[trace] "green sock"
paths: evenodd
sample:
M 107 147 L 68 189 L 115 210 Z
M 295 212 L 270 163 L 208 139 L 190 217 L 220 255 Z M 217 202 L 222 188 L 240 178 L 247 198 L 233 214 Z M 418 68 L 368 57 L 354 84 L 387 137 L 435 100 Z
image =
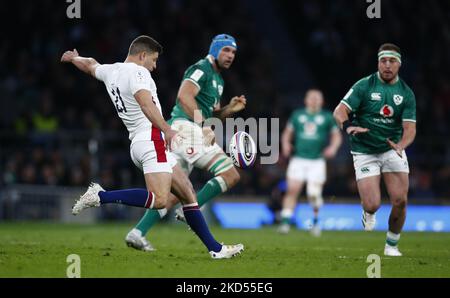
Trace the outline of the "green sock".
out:
M 281 223 L 284 224 L 289 224 L 290 226 L 291 222 L 291 218 L 289 217 L 282 217 Z
M 211 200 L 227 190 L 226 182 L 225 181 L 222 177 L 218 176 L 209 180 L 204 186 L 197 194 L 198 203 L 200 207 L 204 205 Z
M 156 210 L 147 209 L 144 215 L 136 226 L 135 228 L 141 231 L 143 236 L 147 234 L 151 227 L 161 219 L 161 217 L 160 213 Z

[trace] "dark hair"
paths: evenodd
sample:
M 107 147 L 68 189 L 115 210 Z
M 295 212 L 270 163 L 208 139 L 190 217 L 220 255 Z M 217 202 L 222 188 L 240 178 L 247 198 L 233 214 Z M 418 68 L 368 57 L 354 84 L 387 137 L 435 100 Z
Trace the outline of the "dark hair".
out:
M 162 55 L 163 49 L 163 48 L 157 41 L 152 38 L 148 36 L 143 35 L 138 37 L 131 43 L 129 50 L 129 55 L 136 55 L 142 52 L 146 52 L 150 53 L 157 52 Z
M 381 45 L 378 51 L 378 52 L 385 51 L 394 51 L 400 54 L 401 54 L 401 52 L 400 48 L 396 45 L 392 43 L 386 43 L 382 45 Z

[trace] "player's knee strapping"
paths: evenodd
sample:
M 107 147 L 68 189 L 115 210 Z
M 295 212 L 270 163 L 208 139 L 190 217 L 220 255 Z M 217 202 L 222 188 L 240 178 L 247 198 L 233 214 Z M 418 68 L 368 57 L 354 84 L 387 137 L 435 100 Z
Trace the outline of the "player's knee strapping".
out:
M 228 190 L 228 186 L 224 178 L 220 176 L 216 176 L 218 177 L 213 178 L 219 185 L 223 194 L 225 192 Z
M 308 201 L 309 199 L 311 205 L 316 208 L 320 208 L 323 204 L 322 190 L 323 186 L 317 183 L 308 183 L 307 188 L 307 193 Z
M 209 172 L 215 176 L 217 176 L 233 168 L 233 163 L 231 159 L 227 156 L 221 156 L 207 169 L 208 171 Z

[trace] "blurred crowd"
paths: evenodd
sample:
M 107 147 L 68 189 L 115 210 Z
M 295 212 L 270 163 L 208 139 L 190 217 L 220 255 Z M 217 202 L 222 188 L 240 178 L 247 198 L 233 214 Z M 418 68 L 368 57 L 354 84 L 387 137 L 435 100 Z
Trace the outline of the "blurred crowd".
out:
M 247 109 L 237 115 L 244 118 L 279 117 L 282 129 L 294 106 L 279 100 L 281 93 L 275 79 L 276 44 L 271 48 L 261 43 L 262 34 L 253 20 L 258 16 L 237 0 L 224 2 L 169 0 L 165 1 L 127 0 L 109 1 L 83 1 L 81 20 L 67 19 L 65 11 L 68 5 L 63 1 L 42 0 L 25 5 L 8 2 L 7 8 L 0 11 L 1 23 L 11 21 L 13 11 L 15 31 L 4 31 L 6 42 L 0 43 L 0 87 L 2 108 L 0 112 L 0 186 L 19 183 L 52 185 L 85 186 L 94 178 L 108 188 L 144 186 L 142 176 L 130 161 L 128 135 L 106 93 L 102 84 L 76 70 L 73 66 L 60 64 L 59 60 L 64 50 L 76 48 L 81 55 L 94 57 L 101 63 L 112 63 L 125 60 L 129 44 L 139 34 L 149 34 L 165 47 L 157 68 L 153 74 L 165 117 L 169 117 L 183 73 L 187 67 L 205 56 L 213 36 L 219 33 L 228 33 L 237 37 L 239 50 L 231 70 L 224 73 L 225 85 L 223 105 L 233 96 L 245 94 L 248 100 Z M 375 71 L 377 47 L 388 37 L 403 48 L 404 62 L 402 75 L 416 93 L 418 113 L 418 139 L 408 152 L 412 170 L 411 181 L 412 197 L 423 198 L 450 197 L 450 171 L 449 118 L 445 117 L 450 111 L 450 80 L 449 69 L 450 32 L 448 3 L 435 1 L 413 4 L 427 9 L 414 7 L 406 1 L 383 1 L 383 20 L 371 21 L 365 17 L 366 2 L 362 1 L 339 1 L 277 2 L 275 13 L 296 42 L 298 55 L 306 64 L 317 86 L 324 90 L 327 100 L 327 108 L 332 109 L 350 86 L 360 78 Z M 274 165 L 257 165 L 250 171 L 241 171 L 242 181 L 231 193 L 251 195 L 269 195 L 284 176 L 288 160 L 282 158 Z M 343 146 L 337 159 L 329 164 L 329 182 L 325 190 L 325 196 L 356 197 L 353 168 L 347 148 Z M 205 174 L 194 172 L 191 179 L 198 188 L 205 180 Z M 298 103 L 300 107 L 305 90 L 299 90 Z M 421 12 L 420 19 L 413 16 L 417 10 Z

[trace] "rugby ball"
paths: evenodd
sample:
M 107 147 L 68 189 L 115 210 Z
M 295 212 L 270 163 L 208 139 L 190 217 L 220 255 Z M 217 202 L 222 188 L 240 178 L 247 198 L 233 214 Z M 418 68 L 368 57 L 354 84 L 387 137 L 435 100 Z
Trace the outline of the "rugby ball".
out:
M 235 166 L 244 169 L 248 168 L 254 165 L 256 158 L 256 146 L 254 141 L 252 137 L 247 133 L 242 131 L 238 131 L 230 140 L 229 148 L 230 156 Z

